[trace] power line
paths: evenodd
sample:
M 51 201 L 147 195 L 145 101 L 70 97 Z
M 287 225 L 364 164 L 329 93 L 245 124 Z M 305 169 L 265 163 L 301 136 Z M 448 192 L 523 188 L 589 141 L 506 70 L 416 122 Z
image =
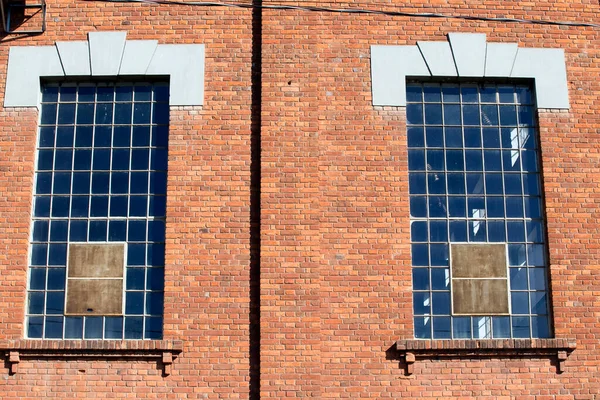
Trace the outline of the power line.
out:
M 278 4 L 260 5 L 245 3 L 205 2 L 190 2 L 174 0 L 85 0 L 88 1 L 95 1 L 121 3 L 140 3 L 164 5 L 177 5 L 190 6 L 213 7 L 231 7 L 249 9 L 255 8 L 277 10 L 296 10 L 314 12 L 336 13 L 343 14 L 371 14 L 375 15 L 411 17 L 424 18 L 448 18 L 477 21 L 500 22 L 532 24 L 545 25 L 577 27 L 585 27 L 600 28 L 600 24 L 580 22 L 557 21 L 538 19 L 528 19 L 476 16 L 455 14 L 433 13 L 415 13 L 407 12 L 378 10 L 363 8 L 334 8 L 310 6 L 299 6 Z

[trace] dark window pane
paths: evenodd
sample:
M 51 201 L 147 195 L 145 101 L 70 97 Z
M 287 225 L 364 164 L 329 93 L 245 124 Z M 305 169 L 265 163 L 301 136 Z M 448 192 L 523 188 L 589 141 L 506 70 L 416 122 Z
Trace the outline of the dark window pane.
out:
M 130 165 L 130 153 L 129 149 L 114 149 L 112 153 L 113 153 L 112 158 L 112 170 L 129 170 Z
M 452 102 L 456 103 L 460 102 L 460 93 L 459 86 L 455 85 L 449 86 L 451 85 L 446 85 L 442 86 L 442 93 L 443 101 L 447 103 L 448 102 Z
M 480 101 L 483 102 L 497 102 L 496 91 L 496 87 L 494 86 L 489 86 L 485 87 L 480 87 Z
M 463 150 L 446 150 L 446 165 L 448 171 L 463 171 L 465 167 L 464 165 Z
M 83 242 L 87 241 L 87 231 L 88 221 L 83 221 L 75 220 L 70 222 L 70 240 L 75 242 L 79 241 Z
M 547 290 L 546 277 L 545 268 L 528 268 L 529 276 L 530 288 L 533 290 Z
M 463 339 L 471 339 L 471 317 L 457 317 L 453 319 L 453 334 L 454 338 Z
M 419 197 L 411 196 L 410 199 L 410 210 L 411 216 L 416 217 L 427 217 L 427 201 L 426 197 L 418 196 Z M 164 199 L 164 197 L 154 197 L 154 195 L 151 199 L 151 204 L 154 199 L 154 203 L 160 199 Z
M 534 314 L 543 314 L 541 315 L 547 314 L 547 297 L 545 292 L 531 292 L 530 295 L 531 313 Z
M 431 85 L 425 84 L 423 87 L 424 101 L 427 102 L 439 102 L 441 101 L 441 97 L 440 86 L 436 84 Z
M 71 217 L 88 217 L 89 201 L 89 196 L 72 196 L 71 211 Z
M 523 221 L 508 221 L 507 224 L 508 242 L 525 242 L 525 233 L 523 223 Z
M 463 125 L 480 125 L 479 105 L 464 105 L 462 108 Z
M 83 335 L 83 317 L 65 317 L 65 339 L 82 339 Z
M 523 218 L 523 197 L 506 197 L 506 213 L 507 217 L 512 218 Z
M 465 197 L 449 197 L 448 201 L 449 211 L 449 217 L 466 217 Z
M 512 317 L 512 329 L 514 338 L 530 338 L 530 321 L 529 317 Z
M 449 290 L 450 281 L 449 270 L 448 268 L 431 268 L 431 282 L 433 290 Z
M 432 266 L 448 266 L 448 244 L 430 244 L 430 258 Z
M 409 170 L 413 170 L 424 171 L 425 169 L 425 154 L 424 150 L 409 150 L 408 154 L 408 158 Z M 155 165 L 153 161 L 153 169 L 167 169 L 165 168 L 154 168 Z
M 521 167 L 520 160 L 520 151 L 516 150 L 507 150 L 503 151 L 502 150 L 503 164 L 504 171 L 509 172 L 515 172 L 520 171 Z
M 58 124 L 74 124 L 75 120 L 75 104 L 68 103 L 70 104 L 60 104 L 58 110 Z
M 107 194 L 109 191 L 109 173 L 101 172 L 93 172 L 92 177 L 92 194 Z
M 44 290 L 46 285 L 46 268 L 30 268 L 30 283 L 29 288 L 32 290 Z
M 48 292 L 47 295 L 46 310 L 46 314 L 64 314 L 64 292 Z
M 66 220 L 53 220 L 52 223 L 50 233 L 50 241 L 67 241 L 68 224 Z
M 115 89 L 115 99 L 117 102 L 124 101 L 132 101 L 133 91 L 133 87 L 129 86 L 116 86 Z
M 151 115 L 150 116 L 151 111 L 151 107 L 150 103 L 135 103 L 134 107 L 133 122 L 135 124 L 149 124 Z
M 423 104 L 412 104 L 408 103 L 406 108 L 407 118 L 407 124 L 412 125 L 417 125 L 423 123 Z
M 442 315 L 446 315 L 450 314 L 450 292 L 432 292 L 432 304 L 433 314 Z
M 514 88 L 513 86 L 499 86 L 498 88 L 499 102 L 502 103 L 515 103 Z
M 60 101 L 63 102 L 72 102 L 76 101 L 76 96 L 77 90 L 75 86 L 61 86 L 60 89 Z
M 49 222 L 47 221 L 35 221 L 33 225 L 32 240 L 35 241 L 47 241 L 48 239 L 49 226 Z
M 532 333 L 532 337 L 539 338 L 549 338 L 550 336 L 549 322 L 548 317 L 532 317 L 531 322 Z
M 164 244 L 153 243 L 148 245 L 147 254 L 147 265 L 154 266 L 165 266 L 165 248 Z
M 539 174 L 523 174 L 523 186 L 525 195 L 534 196 L 540 196 L 539 179 Z
M 93 152 L 93 169 L 97 171 L 98 170 L 110 170 L 110 149 L 95 149 Z
M 45 338 L 50 339 L 61 339 L 63 335 L 63 317 L 46 317 L 45 326 Z
M 113 121 L 113 104 L 109 103 L 99 103 L 96 105 L 96 109 L 95 124 L 111 124 Z
M 111 190 L 111 194 L 127 194 L 129 187 L 129 174 L 126 172 L 115 172 L 111 174 L 111 184 L 110 188 Z
M 463 139 L 462 128 L 458 128 L 446 127 L 445 130 L 445 135 L 446 147 L 455 148 L 459 148 L 463 147 Z
M 521 175 L 517 174 L 504 174 L 504 178 L 505 192 L 508 195 L 517 195 L 521 194 Z
M 29 308 L 29 314 L 43 314 L 44 312 L 45 299 L 44 292 L 30 292 L 28 300 Z
M 108 241 L 126 241 L 126 232 L 127 224 L 125 220 L 111 220 L 109 226 L 109 234 Z
M 128 315 L 133 314 L 144 314 L 144 292 L 127 292 L 126 295 L 125 313 Z
M 73 147 L 74 135 L 74 126 L 58 126 L 56 133 L 56 147 Z
M 426 194 L 426 181 L 424 173 L 413 173 L 409 175 L 409 190 L 410 194 Z
M 107 221 L 97 221 L 93 220 L 89 222 L 89 241 L 106 241 L 107 235 Z
M 103 318 L 101 317 L 85 317 L 85 334 L 84 339 L 98 339 L 102 338 L 102 334 Z
M 47 290 L 65 290 L 65 282 L 66 272 L 65 268 L 48 268 L 48 281 Z
M 509 260 L 509 266 L 524 266 L 526 263 L 526 252 L 525 245 L 517 244 L 508 244 Z
M 467 242 L 467 225 L 466 221 L 451 221 L 449 225 L 450 231 L 450 242 Z
M 81 150 L 77 149 L 79 150 L 75 150 L 74 169 L 77 170 L 91 170 L 91 158 L 92 154 L 91 150 Z
M 146 314 L 155 315 L 163 315 L 163 292 L 146 292 Z
M 143 317 L 125 317 L 125 339 L 142 339 Z
M 486 204 L 487 216 L 491 218 L 504 218 L 505 214 L 504 213 L 504 201 L 502 197 L 486 197 Z
M 469 171 L 483 171 L 483 163 L 482 154 L 480 150 L 465 150 L 466 170 Z
M 434 317 L 433 320 L 433 339 L 447 339 L 451 338 L 451 328 L 450 330 L 451 324 L 449 317 Z
M 52 147 L 54 146 L 55 136 L 55 128 L 53 127 L 40 127 L 39 134 L 39 147 Z
M 51 192 L 52 178 L 52 173 L 38 173 L 36 179 L 36 194 L 50 194 Z
M 95 94 L 96 90 L 95 86 L 86 86 L 80 85 L 78 91 L 78 101 L 81 102 L 94 102 Z
M 71 186 L 71 173 L 55 173 L 54 175 L 53 190 L 53 194 L 69 194 Z
M 41 124 L 54 124 L 56 123 L 57 111 L 57 105 L 55 104 L 42 104 L 41 111 L 41 118 L 40 120 Z
M 518 115 L 519 121 L 519 125 L 522 126 L 531 126 L 535 125 L 534 120 L 535 120 L 533 107 L 523 106 L 519 106 Z
M 129 213 L 129 217 L 136 216 L 147 216 L 147 196 L 130 196 Z
M 486 242 L 486 222 L 482 220 L 477 220 L 468 222 L 469 230 L 469 242 Z
M 430 194 L 446 194 L 446 178 L 444 173 L 431 173 L 427 174 L 428 180 L 428 190 Z M 166 187 L 165 190 L 166 193 Z
M 146 241 L 146 220 L 131 220 L 127 223 L 129 224 L 128 239 L 130 241 Z
M 481 132 L 480 128 L 464 128 L 464 135 L 465 147 L 470 148 L 477 148 L 481 147 Z
M 57 150 L 55 154 L 55 170 L 72 170 L 73 151 L 71 150 Z
M 500 150 L 484 150 L 484 155 L 485 171 L 502 171 L 501 155 Z
M 485 173 L 486 195 L 503 195 L 502 174 L 498 173 Z
M 63 244 L 53 243 L 49 245 L 49 257 L 48 264 L 51 265 L 62 266 L 66 265 L 67 245 Z
M 429 217 L 434 218 L 441 218 L 446 217 L 446 197 L 429 197 Z
M 448 194 L 465 194 L 465 174 L 461 173 L 447 173 L 448 187 Z
M 467 194 L 472 195 L 483 194 L 484 191 L 483 174 L 475 174 L 471 173 L 467 175 Z
M 162 338 L 162 317 L 147 317 L 145 324 L 145 331 L 144 338 L 157 340 Z
M 131 126 L 115 126 L 113 136 L 113 147 L 129 147 L 131 138 Z
M 105 320 L 105 335 L 104 335 L 106 339 L 121 339 L 123 336 L 123 317 L 106 317 Z
M 73 173 L 73 179 L 72 194 L 88 194 L 90 191 L 90 172 L 83 172 L 79 173 Z
M 132 194 L 148 194 L 148 172 L 131 172 L 131 188 L 130 190 Z
M 423 129 L 422 127 L 407 127 L 408 137 L 408 147 L 411 148 L 420 147 L 424 147 L 425 145 Z M 157 140 L 156 133 L 153 133 L 153 141 Z
M 42 338 L 43 326 L 43 317 L 29 317 L 28 319 L 27 336 L 29 338 Z
M 144 280 L 145 268 L 127 268 L 126 279 L 126 288 L 129 290 L 143 290 L 145 285 Z
M 168 124 L 169 122 L 169 104 L 167 103 L 155 103 L 154 106 L 152 121 L 153 123 L 162 124 Z
M 152 91 L 150 86 L 146 85 L 138 85 L 140 86 L 135 86 L 134 91 L 134 100 L 137 101 L 148 101 L 152 100 Z
M 527 245 L 527 250 L 528 266 L 545 266 L 544 259 L 544 246 L 540 244 L 534 244 L 532 245 Z
M 166 147 L 168 143 L 168 126 L 153 126 L 152 129 L 152 146 Z
M 460 110 L 461 106 L 457 104 L 458 105 L 449 105 L 447 104 L 443 106 L 444 116 L 444 125 L 461 125 L 461 112 Z
M 447 221 L 430 221 L 429 225 L 430 231 L 430 242 L 446 242 L 448 238 L 447 233 Z
M 414 317 L 415 334 L 415 338 L 422 339 L 431 339 L 431 317 Z
M 129 243 L 127 247 L 128 247 L 127 256 L 127 265 L 145 265 L 145 261 L 146 245 L 142 244 L 133 244 Z
M 114 124 L 130 124 L 132 119 L 132 103 L 117 103 L 115 106 L 115 111 Z
M 412 272 L 413 282 L 413 290 L 429 290 L 430 286 L 429 283 L 429 270 L 426 268 L 413 268 Z
M 39 196 L 35 198 L 34 217 L 48 217 L 50 214 L 50 197 L 45 197 L 47 196 L 41 197 Z
M 106 217 L 108 213 L 108 196 L 92 196 L 91 201 L 91 206 L 90 217 Z
M 529 297 L 527 292 L 511 292 L 511 306 L 513 314 L 529 314 L 529 301 L 528 297 Z
M 434 127 L 428 126 L 430 127 L 426 127 L 426 143 L 427 147 L 443 147 L 444 140 L 443 137 L 443 129 L 440 127 Z
M 510 338 L 510 317 L 492 317 L 493 335 L 494 338 Z
M 57 102 L 58 100 L 58 86 L 43 85 L 42 90 L 42 102 Z
M 411 240 L 414 242 L 426 242 L 428 238 L 427 222 L 423 221 L 415 221 L 411 223 Z
M 443 124 L 442 123 L 442 106 L 438 104 L 425 104 L 425 124 L 439 125 Z
M 85 124 L 89 125 L 93 124 L 94 118 L 94 104 L 82 104 L 77 104 L 77 124 Z
M 124 217 L 127 216 L 128 200 L 127 196 L 112 196 L 110 200 L 110 216 Z
M 487 225 L 488 233 L 488 242 L 506 242 L 506 235 L 504 221 L 488 221 Z
M 500 106 L 500 123 L 503 125 L 516 126 L 517 124 L 517 114 L 516 107 L 511 105 L 512 106 Z
M 430 293 L 428 292 L 414 292 L 413 295 L 414 314 L 418 315 L 421 314 L 430 314 L 430 304 L 431 306 Z
M 132 145 L 135 147 L 142 147 L 149 146 L 150 142 L 150 126 L 134 126 L 133 128 Z
M 149 149 L 133 149 L 131 155 L 131 170 L 147 170 L 149 167 Z
M 429 246 L 425 244 L 414 244 L 411 246 L 412 264 L 414 266 L 429 266 Z

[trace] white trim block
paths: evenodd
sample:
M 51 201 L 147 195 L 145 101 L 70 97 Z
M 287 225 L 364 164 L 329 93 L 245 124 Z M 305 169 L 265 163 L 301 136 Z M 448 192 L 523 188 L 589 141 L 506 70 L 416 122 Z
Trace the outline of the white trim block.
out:
M 73 76 L 75 75 L 86 76 L 90 75 L 90 62 L 88 42 L 82 41 L 76 41 L 72 42 L 56 42 L 56 45 L 64 71 L 66 76 Z
M 119 72 L 119 75 L 145 75 L 147 71 L 150 62 L 156 50 L 158 43 L 156 40 L 141 40 L 137 41 L 126 41 Z
M 481 34 L 449 33 L 448 37 L 459 76 L 464 77 L 480 77 L 484 75 L 486 55 L 486 34 Z
M 91 71 L 93 76 L 113 76 L 118 74 L 125 45 L 126 39 L 126 32 L 120 32 L 92 32 L 88 33 L 88 37 L 91 65 Z
M 417 44 L 430 71 L 432 76 L 457 76 L 457 73 L 452 52 L 449 43 L 445 42 L 423 42 L 419 41 Z

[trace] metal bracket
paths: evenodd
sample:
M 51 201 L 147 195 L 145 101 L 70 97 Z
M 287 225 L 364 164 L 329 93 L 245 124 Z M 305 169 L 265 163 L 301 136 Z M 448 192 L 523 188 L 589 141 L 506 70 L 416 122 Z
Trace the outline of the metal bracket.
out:
M 27 4 L 26 0 L 0 0 L 0 12 L 2 20 L 3 31 L 8 34 L 35 34 L 44 33 L 46 30 L 46 1 L 42 0 L 38 3 L 31 4 Z M 41 12 L 41 20 L 42 18 L 41 28 L 36 30 L 13 30 L 11 25 L 12 19 L 12 14 L 16 11 L 20 11 L 24 13 L 27 9 L 32 10 L 37 10 L 30 16 L 24 16 L 23 19 L 28 20 L 34 16 Z

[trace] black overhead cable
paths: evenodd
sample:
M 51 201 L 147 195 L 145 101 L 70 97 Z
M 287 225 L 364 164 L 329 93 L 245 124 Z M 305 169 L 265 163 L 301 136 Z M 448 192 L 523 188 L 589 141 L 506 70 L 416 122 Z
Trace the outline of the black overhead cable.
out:
M 315 12 L 337 13 L 344 14 L 367 14 L 424 18 L 450 18 L 466 20 L 517 23 L 560 26 L 600 28 L 600 24 L 577 22 L 558 21 L 538 19 L 529 19 L 475 16 L 455 14 L 433 13 L 419 13 L 377 10 L 364 8 L 334 8 L 310 6 L 300 6 L 277 4 L 260 5 L 248 3 L 205 2 L 192 2 L 173 0 L 86 0 L 89 1 L 96 1 L 122 3 L 142 3 L 166 5 L 200 6 L 213 7 L 233 7 L 249 9 L 256 8 L 278 10 L 297 10 Z

